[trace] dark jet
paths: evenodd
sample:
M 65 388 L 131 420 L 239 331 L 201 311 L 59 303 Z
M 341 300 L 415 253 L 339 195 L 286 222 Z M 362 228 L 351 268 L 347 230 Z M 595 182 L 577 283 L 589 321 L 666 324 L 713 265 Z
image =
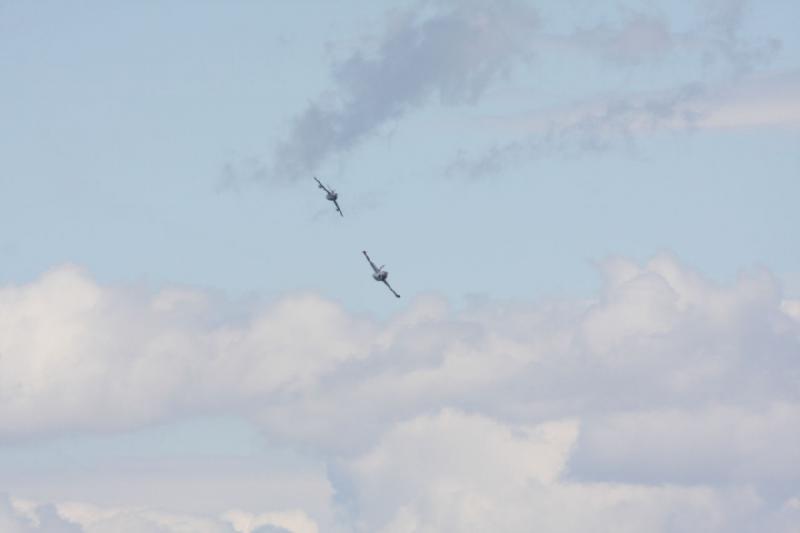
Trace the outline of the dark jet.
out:
M 381 265 L 381 267 L 377 267 L 371 260 L 368 255 L 366 251 L 362 251 L 362 252 L 370 264 L 373 270 L 373 274 L 372 276 L 376 281 L 383 282 L 389 289 L 393 293 L 395 297 L 400 298 L 400 295 L 394 291 L 387 281 L 388 272 L 383 269 L 384 265 Z
M 332 201 L 334 204 L 336 209 L 341 216 L 344 216 L 339 206 L 337 201 L 338 195 L 335 190 L 326 188 L 315 176 L 314 178 L 317 183 L 318 183 L 318 187 L 322 189 L 326 192 L 326 196 L 327 200 Z

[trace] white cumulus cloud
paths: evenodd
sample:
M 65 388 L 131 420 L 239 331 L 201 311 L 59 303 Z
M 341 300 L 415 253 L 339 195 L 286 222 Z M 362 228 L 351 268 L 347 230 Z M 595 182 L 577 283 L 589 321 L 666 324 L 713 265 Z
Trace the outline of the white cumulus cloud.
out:
M 791 531 L 800 465 L 800 322 L 776 279 L 762 269 L 745 272 L 728 285 L 713 282 L 666 254 L 640 264 L 619 257 L 603 263 L 604 289 L 592 298 L 519 303 L 483 302 L 456 311 L 438 296 L 420 297 L 387 321 L 372 320 L 312 294 L 287 295 L 267 304 L 241 306 L 204 291 L 169 287 L 159 290 L 102 285 L 75 267 L 60 267 L 27 284 L 0 288 L 0 428 L 4 439 L 43 439 L 67 431 L 124 431 L 152 423 L 208 414 L 244 417 L 260 428 L 271 444 L 315 456 L 328 470 L 312 512 L 296 499 L 258 509 L 226 495 L 227 509 L 185 520 L 155 500 L 144 507 L 103 507 L 89 517 L 50 490 L 60 520 L 97 532 L 105 520 L 115 528 L 198 528 L 309 531 L 331 528 L 331 512 L 321 527 L 318 510 L 328 505 L 342 509 L 337 524 L 344 531 L 528 531 L 533 526 L 550 531 L 684 531 L 691 526 L 706 531 Z M 3 520 L 24 532 L 37 526 L 27 513 L 6 507 Z M 0 488 L 14 495 L 16 486 L 0 483 Z M 40 506 L 34 516 L 55 516 Z

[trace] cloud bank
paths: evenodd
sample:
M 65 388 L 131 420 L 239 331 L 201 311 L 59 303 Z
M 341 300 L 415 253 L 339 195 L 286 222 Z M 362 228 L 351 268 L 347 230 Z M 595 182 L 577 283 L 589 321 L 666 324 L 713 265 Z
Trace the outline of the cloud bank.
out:
M 283 513 L 268 513 L 256 516 L 245 512 L 233 510 L 220 517 L 173 513 L 138 507 L 120 508 L 106 507 L 70 502 L 56 505 L 50 504 L 40 504 L 31 501 L 0 499 L 0 524 L 4 533 L 110 533 L 266 533 L 318 533 L 318 526 L 301 512 Z
M 337 305 L 313 295 L 290 295 L 271 303 L 230 312 L 231 306 L 202 291 L 174 287 L 152 292 L 98 284 L 76 267 L 61 267 L 26 285 L 0 288 L 0 426 L 4 440 L 78 430 L 113 431 L 196 414 L 225 412 L 250 418 L 270 439 L 292 449 L 312 450 L 326 459 L 341 531 L 529 531 L 532 527 L 554 531 L 632 531 L 790 531 L 796 522 L 800 457 L 800 326 L 795 301 L 784 299 L 779 284 L 763 270 L 746 273 L 730 285 L 718 285 L 665 255 L 641 265 L 620 258 L 604 263 L 605 289 L 593 299 L 527 303 L 484 303 L 457 312 L 435 296 L 420 298 L 387 322 L 352 315 Z M 207 531 L 258 530 L 261 521 L 272 518 L 272 526 L 300 532 L 322 522 L 313 513 L 296 523 L 279 508 L 213 517 Z M 65 531 L 101 531 L 60 500 L 52 503 Z M 153 508 L 109 516 L 140 528 L 160 512 L 156 501 Z M 2 519 L 20 531 L 38 530 L 5 505 Z M 162 520 L 157 525 L 165 531 L 182 531 Z M 51 506 L 36 512 L 55 520 Z

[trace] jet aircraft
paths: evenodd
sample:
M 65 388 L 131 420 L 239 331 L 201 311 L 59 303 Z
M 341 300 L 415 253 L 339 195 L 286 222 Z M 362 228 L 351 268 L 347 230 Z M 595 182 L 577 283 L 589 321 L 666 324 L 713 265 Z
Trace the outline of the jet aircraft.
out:
M 318 178 L 314 177 L 315 181 L 318 183 L 318 187 L 322 189 L 326 192 L 326 196 L 327 200 L 332 201 L 334 204 L 336 209 L 341 216 L 344 216 L 339 206 L 337 201 L 338 195 L 335 190 L 326 188 L 320 181 Z
M 372 261 L 368 255 L 366 251 L 362 251 L 367 260 L 370 264 L 373 270 L 372 276 L 376 281 L 383 282 L 389 289 L 393 293 L 395 297 L 400 298 L 400 296 L 389 284 L 387 280 L 388 272 L 383 269 L 384 265 L 377 267 Z

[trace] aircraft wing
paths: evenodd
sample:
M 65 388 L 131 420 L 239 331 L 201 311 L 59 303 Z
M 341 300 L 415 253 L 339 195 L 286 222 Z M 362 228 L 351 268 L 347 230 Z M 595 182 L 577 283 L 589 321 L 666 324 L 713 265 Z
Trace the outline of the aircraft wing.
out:
M 336 209 L 341 216 L 343 216 L 343 214 L 339 206 L 337 201 L 335 200 L 333 200 L 334 206 L 335 204 Z
M 327 193 L 330 193 L 330 191 L 322 184 L 318 178 L 314 177 L 314 180 L 318 183 L 318 187 L 322 189 Z
M 374 272 L 378 272 L 379 270 L 376 265 L 372 262 L 368 255 L 366 251 L 362 251 L 362 252 L 370 264 Z
M 391 286 L 386 280 L 383 280 L 383 282 L 389 289 L 394 295 L 395 297 L 400 298 L 400 296 Z

